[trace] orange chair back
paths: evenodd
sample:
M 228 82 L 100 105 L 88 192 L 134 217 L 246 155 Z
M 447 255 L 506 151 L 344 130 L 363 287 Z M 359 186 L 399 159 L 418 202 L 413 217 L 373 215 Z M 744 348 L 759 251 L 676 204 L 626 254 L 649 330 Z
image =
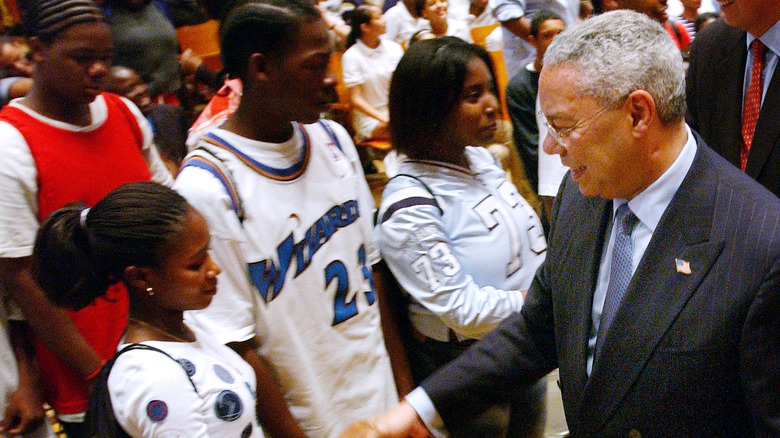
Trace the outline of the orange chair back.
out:
M 222 69 L 222 62 L 220 56 L 220 49 L 218 31 L 219 24 L 217 20 L 210 20 L 204 23 L 195 25 L 182 26 L 176 29 L 176 33 L 180 44 L 183 50 L 190 49 L 194 54 L 201 58 L 208 67 L 217 71 Z

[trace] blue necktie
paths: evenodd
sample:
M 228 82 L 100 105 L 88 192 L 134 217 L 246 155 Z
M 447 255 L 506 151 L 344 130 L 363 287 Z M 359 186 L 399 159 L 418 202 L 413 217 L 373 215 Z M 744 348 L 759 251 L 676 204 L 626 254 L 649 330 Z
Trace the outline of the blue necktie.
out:
M 631 211 L 626 202 L 617 209 L 614 222 L 616 229 L 615 244 L 613 250 L 610 277 L 600 321 L 596 344 L 595 357 L 597 358 L 600 352 L 608 330 L 620 305 L 622 299 L 626 291 L 632 275 L 632 250 L 631 233 L 638 219 Z

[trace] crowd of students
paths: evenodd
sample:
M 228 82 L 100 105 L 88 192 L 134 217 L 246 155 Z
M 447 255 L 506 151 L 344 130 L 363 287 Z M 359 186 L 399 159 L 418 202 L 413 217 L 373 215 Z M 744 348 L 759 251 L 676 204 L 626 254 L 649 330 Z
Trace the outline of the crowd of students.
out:
M 546 256 L 552 201 L 565 172 L 541 167 L 542 144 L 559 133 L 541 111 L 537 90 L 546 47 L 570 23 L 545 8 L 517 16 L 517 6 L 490 1 L 402 0 L 394 4 L 360 4 L 341 16 L 342 3 L 301 0 L 235 0 L 218 5 L 151 0 L 39 0 L 25 3 L 24 18 L 27 40 L 0 40 L 1 88 L 7 103 L 0 112 L 0 363 L 7 365 L 0 375 L 0 434 L 52 436 L 41 407 L 48 402 L 68 437 L 87 436 L 94 431 L 89 392 L 96 378 L 104 379 L 117 423 L 129 436 L 337 437 L 351 424 L 387 411 L 425 379 L 524 308 L 525 293 Z M 518 147 L 536 193 L 547 197 L 544 210 L 535 211 L 484 146 L 494 142 L 501 110 L 494 57 L 473 42 L 471 28 L 495 26 L 493 41 L 524 34 L 534 54 L 506 89 Z M 498 390 L 489 415 L 450 428 L 453 437 L 543 436 L 545 381 L 538 378 Z M 221 21 L 219 34 L 223 71 L 216 73 L 179 47 L 174 27 L 204 21 L 209 15 Z M 355 141 L 388 140 L 400 158 L 376 206 Z M 349 129 L 322 117 L 332 106 L 337 76 L 329 69 L 335 48 L 343 47 L 342 77 L 350 99 Z M 695 5 L 686 3 L 680 26 L 666 24 L 670 38 L 685 30 Z M 212 99 L 204 106 L 192 92 L 193 77 L 198 77 Z

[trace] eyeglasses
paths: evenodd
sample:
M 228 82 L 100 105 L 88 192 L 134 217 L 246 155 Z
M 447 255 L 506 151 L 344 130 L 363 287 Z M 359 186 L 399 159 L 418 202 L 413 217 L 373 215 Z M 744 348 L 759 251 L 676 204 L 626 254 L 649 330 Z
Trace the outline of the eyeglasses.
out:
M 613 107 L 615 105 L 608 105 L 602 107 L 598 110 L 586 118 L 582 119 L 572 126 L 564 129 L 557 129 L 551 126 L 547 117 L 541 110 L 537 112 L 538 118 L 541 120 L 548 132 L 557 143 L 564 149 L 568 149 L 565 139 L 575 130 L 587 122 L 593 120 Z

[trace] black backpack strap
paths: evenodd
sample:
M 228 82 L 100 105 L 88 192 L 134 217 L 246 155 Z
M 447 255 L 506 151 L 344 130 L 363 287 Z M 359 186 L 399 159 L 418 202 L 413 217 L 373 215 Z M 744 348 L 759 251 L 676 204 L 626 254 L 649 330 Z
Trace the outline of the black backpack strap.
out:
M 84 422 L 85 437 L 92 438 L 131 438 L 128 434 L 123 430 L 117 421 L 114 413 L 107 382 L 111 371 L 118 357 L 131 350 L 151 350 L 164 355 L 173 361 L 178 362 L 167 353 L 157 348 L 147 345 L 134 343 L 125 347 L 114 355 L 102 368 L 93 381 Z M 182 368 L 196 393 L 198 392 L 189 374 Z
M 427 185 L 419 178 L 415 176 L 408 174 L 401 173 L 396 175 L 389 179 L 387 184 L 394 179 L 400 177 L 405 177 L 410 178 L 417 181 L 431 196 L 431 201 L 428 201 L 426 197 L 423 202 L 433 205 L 438 209 L 440 214 L 443 214 L 443 211 L 438 202 L 435 195 L 428 185 Z M 384 213 L 382 218 L 375 217 L 374 223 L 376 224 L 385 222 L 398 208 L 391 206 Z M 404 206 L 398 206 L 401 208 Z M 375 213 L 378 215 L 378 211 Z

